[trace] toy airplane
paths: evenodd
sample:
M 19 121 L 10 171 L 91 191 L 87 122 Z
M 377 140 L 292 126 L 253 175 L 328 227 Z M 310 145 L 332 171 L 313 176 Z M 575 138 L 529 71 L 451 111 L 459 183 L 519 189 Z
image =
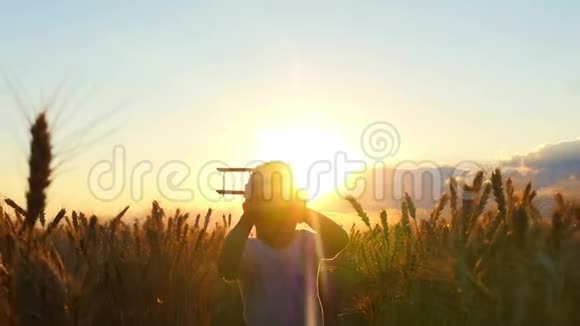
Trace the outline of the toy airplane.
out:
M 222 172 L 222 189 L 220 189 L 216 190 L 217 193 L 221 195 L 244 195 L 246 191 L 242 190 L 227 190 L 225 189 L 226 177 L 226 173 L 233 172 L 240 172 L 245 173 L 243 172 L 251 173 L 253 170 L 253 168 L 217 168 L 217 172 Z

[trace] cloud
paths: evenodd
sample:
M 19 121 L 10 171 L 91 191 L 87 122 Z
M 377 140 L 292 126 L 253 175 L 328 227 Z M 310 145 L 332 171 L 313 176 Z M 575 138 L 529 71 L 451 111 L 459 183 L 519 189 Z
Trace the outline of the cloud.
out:
M 528 153 L 515 155 L 499 164 L 504 178 L 511 177 L 513 181 L 517 191 L 522 191 L 527 182 L 531 182 L 539 194 L 535 202 L 542 212 L 549 214 L 552 210 L 554 202 L 553 198 L 556 192 L 560 192 L 569 200 L 580 202 L 580 139 L 562 142 L 556 144 L 544 145 Z M 446 181 L 452 176 L 462 175 L 463 171 L 485 169 L 488 173 L 486 177 L 490 178 L 489 169 L 475 163 L 469 166 L 441 166 L 433 162 L 421 162 L 412 164 L 401 164 L 378 170 L 370 170 L 363 176 L 366 186 L 364 190 L 355 196 L 367 210 L 374 211 L 385 208 L 400 208 L 401 197 L 404 192 L 408 192 L 415 201 L 416 207 L 430 210 L 443 193 L 448 191 L 448 185 Z M 352 210 L 340 195 L 330 194 L 323 199 L 326 204 L 325 208 L 348 212 Z M 467 176 L 467 181 L 472 178 Z
M 341 211 L 353 211 L 343 197 L 348 194 L 353 196 L 369 211 L 376 211 L 387 208 L 400 208 L 403 197 L 407 192 L 413 199 L 416 207 L 431 210 L 448 188 L 448 180 L 453 176 L 460 178 L 464 175 L 468 180 L 471 174 L 466 170 L 467 166 L 462 165 L 454 167 L 445 165 L 440 166 L 433 162 L 403 162 L 393 166 L 376 169 L 370 169 L 360 176 L 361 187 L 353 187 L 347 190 L 341 189 L 340 193 L 330 192 L 319 199 L 318 208 Z M 472 164 L 469 167 L 479 170 L 479 165 Z
M 580 179 L 580 139 L 562 142 L 555 144 L 545 145 L 536 150 L 526 154 L 520 155 L 515 155 L 510 159 L 501 163 L 506 174 L 518 179 L 527 179 L 534 182 L 535 186 L 540 187 L 550 187 L 565 180 L 572 178 Z
M 551 212 L 554 205 L 553 197 L 557 193 L 561 193 L 569 200 L 576 202 L 580 202 L 580 139 L 576 140 L 568 141 L 542 146 L 535 150 L 526 154 L 515 155 L 510 159 L 503 162 L 502 167 L 504 175 L 512 177 L 515 183 L 518 187 L 522 187 L 526 182 L 532 182 L 534 187 L 538 192 L 538 197 L 535 204 L 546 212 Z
M 552 185 L 544 187 L 540 190 L 540 195 L 543 195 L 553 197 L 555 193 L 560 193 L 565 195 L 567 199 L 577 202 L 580 202 L 580 179 L 573 177 L 565 180 L 562 180 Z

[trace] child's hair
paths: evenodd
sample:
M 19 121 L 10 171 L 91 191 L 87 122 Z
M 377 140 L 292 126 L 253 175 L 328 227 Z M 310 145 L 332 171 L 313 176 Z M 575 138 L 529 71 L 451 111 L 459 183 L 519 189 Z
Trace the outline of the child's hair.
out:
M 294 231 L 301 218 L 299 213 L 294 209 L 301 206 L 298 206 L 300 199 L 294 185 L 294 181 L 290 165 L 277 161 L 262 164 L 254 169 L 246 186 L 245 193 L 245 197 L 247 204 L 253 205 L 259 212 L 254 220 L 254 224 L 257 238 L 270 245 L 274 244 L 281 239 L 288 239 L 288 235 Z
M 244 195 L 247 201 L 258 202 L 273 202 L 278 203 L 291 201 L 297 199 L 297 193 L 295 188 L 293 175 L 290 166 L 284 162 L 276 161 L 272 161 L 260 165 L 254 169 L 246 186 Z

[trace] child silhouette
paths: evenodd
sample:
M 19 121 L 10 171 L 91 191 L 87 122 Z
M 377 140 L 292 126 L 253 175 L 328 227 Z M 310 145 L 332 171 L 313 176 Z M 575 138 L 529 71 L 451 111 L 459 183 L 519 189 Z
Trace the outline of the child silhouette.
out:
M 292 183 L 293 178 L 289 166 L 281 162 L 270 162 L 259 166 L 253 171 L 246 186 L 245 193 L 244 211 L 238 223 L 227 236 L 218 263 L 221 276 L 228 281 L 238 281 L 244 307 L 244 318 L 248 326 L 268 326 L 272 325 L 289 326 L 316 326 L 323 325 L 323 313 L 319 298 L 317 285 L 319 264 L 322 259 L 332 259 L 348 244 L 348 235 L 342 228 L 329 218 L 305 206 L 305 202 L 298 197 Z M 305 230 L 295 230 L 298 223 L 305 223 L 317 233 Z M 256 230 L 256 238 L 248 238 L 253 226 Z

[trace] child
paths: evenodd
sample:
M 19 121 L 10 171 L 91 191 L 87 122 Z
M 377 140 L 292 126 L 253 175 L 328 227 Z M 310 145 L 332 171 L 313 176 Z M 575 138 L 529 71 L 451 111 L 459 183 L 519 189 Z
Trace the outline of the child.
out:
M 244 212 L 239 222 L 226 237 L 218 265 L 220 273 L 224 279 L 238 282 L 244 306 L 244 318 L 248 326 L 316 326 L 323 325 L 323 314 L 318 294 L 317 284 L 319 264 L 321 260 L 334 258 L 348 244 L 348 235 L 340 226 L 326 216 L 307 208 L 303 201 L 298 199 L 292 185 L 292 176 L 288 166 L 280 162 L 270 162 L 257 167 L 253 172 L 246 186 L 245 201 L 243 205 Z M 304 230 L 296 230 L 297 224 L 303 222 L 310 226 L 316 233 Z M 247 239 L 252 227 L 256 227 L 256 238 Z

